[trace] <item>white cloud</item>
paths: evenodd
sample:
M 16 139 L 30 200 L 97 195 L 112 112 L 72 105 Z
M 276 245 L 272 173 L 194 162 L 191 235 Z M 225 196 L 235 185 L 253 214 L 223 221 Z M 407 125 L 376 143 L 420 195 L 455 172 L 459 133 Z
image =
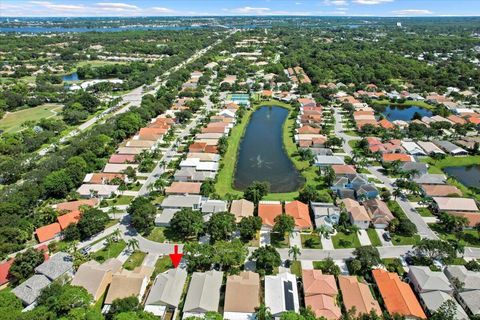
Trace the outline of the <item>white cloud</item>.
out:
M 132 5 L 124 3 L 118 3 L 102 2 L 100 3 L 96 3 L 95 6 L 100 8 L 103 10 L 139 10 L 140 8 L 134 5 Z
M 254 15 L 258 15 L 265 14 L 269 13 L 271 10 L 270 8 L 262 7 L 251 7 L 247 6 L 245 7 L 236 8 L 230 9 L 224 9 L 224 11 L 230 12 L 236 14 Z
M 393 2 L 393 0 L 354 0 L 353 2 L 358 4 L 365 5 L 375 5 L 384 3 Z
M 153 7 L 148 9 L 156 12 L 159 13 L 172 13 L 175 11 L 173 10 L 168 8 L 162 7 Z
M 391 12 L 397 15 L 429 15 L 433 14 L 433 12 L 429 10 L 423 9 L 404 9 L 406 10 L 401 10 L 393 11 Z
M 43 1 L 31 1 L 28 3 L 45 8 L 49 10 L 60 11 L 68 11 L 81 10 L 85 8 L 84 6 L 78 5 L 77 5 L 55 4 L 51 2 Z
M 323 4 L 329 6 L 347 6 L 348 4 L 349 3 L 345 0 L 324 0 Z

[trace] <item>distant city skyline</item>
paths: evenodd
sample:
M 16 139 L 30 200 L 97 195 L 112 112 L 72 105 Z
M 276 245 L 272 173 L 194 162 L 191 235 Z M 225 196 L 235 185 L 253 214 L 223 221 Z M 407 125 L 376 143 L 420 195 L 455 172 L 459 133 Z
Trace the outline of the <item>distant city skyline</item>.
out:
M 254 0 L 164 0 L 160 1 L 148 0 L 133 1 L 81 0 L 23 1 L 12 0 L 0 0 L 0 17 L 62 17 L 129 16 L 264 16 L 275 15 L 312 16 L 397 16 L 401 17 L 418 16 L 480 16 L 480 1 L 476 0 Z

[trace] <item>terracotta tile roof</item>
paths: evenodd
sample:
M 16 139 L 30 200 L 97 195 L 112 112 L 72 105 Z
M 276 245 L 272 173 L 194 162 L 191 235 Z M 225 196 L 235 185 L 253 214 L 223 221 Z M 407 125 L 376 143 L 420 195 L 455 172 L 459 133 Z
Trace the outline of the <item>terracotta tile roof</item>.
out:
M 402 282 L 396 273 L 391 273 L 381 269 L 374 269 L 372 273 L 385 305 L 388 312 L 392 315 L 396 313 L 408 317 L 415 317 L 421 319 L 427 319 L 425 314 L 409 284 Z
M 477 124 L 477 125 L 480 124 L 480 116 L 476 115 L 478 116 L 472 116 L 468 118 L 468 120 L 470 123 Z
M 398 160 L 402 162 L 412 162 L 412 158 L 411 156 L 406 154 L 390 153 L 385 153 L 387 154 L 383 154 L 382 157 L 383 161 L 388 162 L 392 162 Z
M 39 242 L 44 242 L 55 238 L 61 231 L 60 223 L 56 222 L 51 224 L 50 224 L 36 229 L 35 232 Z
M 1 286 L 9 282 L 9 281 L 8 277 L 10 268 L 14 260 L 12 257 L 11 259 L 7 260 L 7 261 L 0 264 L 0 286 Z
M 305 125 L 298 129 L 298 133 L 303 134 L 309 134 L 307 133 L 314 134 L 319 134 L 321 131 L 321 129 L 312 127 L 313 126 L 307 125 Z
M 341 311 L 339 307 L 335 303 L 335 299 L 326 295 L 320 294 L 318 295 L 305 297 L 305 302 L 306 306 L 310 307 L 315 314 L 318 319 L 322 317 L 328 320 L 335 320 L 339 319 L 341 315 Z
M 281 203 L 264 203 L 260 202 L 258 206 L 258 216 L 260 216 L 264 225 L 271 226 L 273 227 L 275 223 L 274 222 L 275 217 L 281 214 L 282 214 L 282 207 Z
M 111 156 L 109 160 L 109 163 L 119 164 L 130 163 L 135 163 L 135 155 L 117 154 L 115 154 Z
M 355 174 L 357 173 L 355 167 L 352 165 L 332 165 L 331 167 L 335 173 L 335 174 L 339 175 L 344 174 Z
M 448 213 L 452 215 L 466 218 L 468 221 L 468 227 L 473 228 L 478 224 L 480 224 L 480 212 L 461 212 L 449 211 Z
M 204 133 L 225 133 L 225 127 L 216 127 L 208 126 L 210 127 L 202 128 L 201 132 Z
M 165 193 L 168 194 L 200 194 L 201 185 L 203 185 L 201 183 L 193 182 L 173 182 L 169 187 L 165 188 Z
M 393 129 L 395 126 L 389 121 L 385 119 L 383 119 L 379 121 L 378 124 L 382 127 L 386 129 Z
M 300 140 L 298 143 L 300 147 L 305 148 L 307 148 L 311 146 L 312 145 L 312 141 L 310 140 Z
M 148 140 L 155 141 L 161 138 L 168 130 L 166 129 L 160 128 L 146 127 L 140 129 L 138 134 L 141 140 Z
M 285 214 L 292 216 L 295 220 L 295 225 L 300 229 L 307 229 L 312 228 L 312 225 L 309 213 L 309 209 L 307 205 L 299 201 L 293 201 L 285 204 Z
M 274 94 L 273 93 L 271 90 L 263 90 L 262 93 L 263 96 L 270 97 Z
M 432 185 L 424 184 L 420 186 L 426 195 L 431 197 L 436 196 L 444 196 L 455 195 L 462 196 L 462 192 L 457 187 L 450 185 Z
M 304 292 L 305 296 L 309 296 L 319 294 L 324 294 L 330 296 L 334 296 L 338 294 L 338 290 L 335 279 L 333 275 L 322 274 L 322 270 L 308 270 L 304 269 L 306 270 L 302 270 L 302 276 L 304 288 Z
M 67 228 L 70 224 L 74 223 L 74 224 L 78 222 L 80 220 L 81 212 L 79 211 L 73 211 L 71 212 L 57 217 L 57 220 L 60 225 L 60 228 L 63 230 Z
M 447 119 L 456 124 L 465 124 L 468 122 L 465 119 L 456 115 L 451 115 L 447 117 Z
M 382 314 L 382 312 L 378 302 L 373 297 L 368 284 L 364 283 L 358 281 L 357 277 L 353 276 L 339 276 L 338 279 L 340 288 L 342 293 L 342 297 L 346 310 L 350 310 L 355 307 L 355 315 L 365 314 L 369 314 L 372 310 L 376 312 L 377 316 Z
M 90 199 L 80 200 L 75 201 L 65 202 L 56 204 L 56 209 L 58 212 L 71 211 L 76 211 L 80 209 L 80 207 L 85 206 L 95 207 L 98 203 L 98 199 L 94 198 Z
M 118 178 L 122 180 L 126 179 L 124 174 L 116 173 L 93 173 L 88 181 L 84 181 L 84 182 L 94 184 L 106 184 L 110 183 L 113 179 Z
M 346 211 L 350 213 L 350 215 L 354 221 L 371 221 L 371 218 L 367 211 L 365 207 L 361 205 L 355 200 L 347 198 L 345 199 L 341 199 L 345 206 L 346 210 Z

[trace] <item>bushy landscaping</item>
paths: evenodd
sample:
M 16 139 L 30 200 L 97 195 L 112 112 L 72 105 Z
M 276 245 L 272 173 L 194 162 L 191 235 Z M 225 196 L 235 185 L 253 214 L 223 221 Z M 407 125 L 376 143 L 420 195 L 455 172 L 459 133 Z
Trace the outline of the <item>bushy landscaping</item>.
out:
M 337 234 L 331 237 L 332 242 L 335 249 L 348 248 L 356 248 L 361 246 L 358 236 L 356 232 L 347 233 L 343 232 L 337 232 Z
M 301 234 L 301 240 L 302 246 L 303 248 L 314 249 L 322 249 L 322 244 L 320 238 L 318 234 L 313 233 L 311 234 Z

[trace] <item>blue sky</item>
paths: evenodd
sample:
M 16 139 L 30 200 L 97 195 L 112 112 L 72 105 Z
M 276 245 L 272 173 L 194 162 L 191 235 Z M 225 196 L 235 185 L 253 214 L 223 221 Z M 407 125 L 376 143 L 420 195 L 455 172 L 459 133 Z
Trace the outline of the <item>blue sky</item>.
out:
M 450 16 L 480 16 L 480 0 L 151 0 L 129 1 L 117 0 L 113 1 L 103 0 L 54 0 L 46 1 L 0 0 L 0 16 L 125 16 L 173 16 L 184 15 L 188 16 L 223 15 L 303 15 L 326 16 Z

